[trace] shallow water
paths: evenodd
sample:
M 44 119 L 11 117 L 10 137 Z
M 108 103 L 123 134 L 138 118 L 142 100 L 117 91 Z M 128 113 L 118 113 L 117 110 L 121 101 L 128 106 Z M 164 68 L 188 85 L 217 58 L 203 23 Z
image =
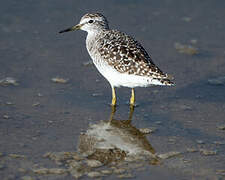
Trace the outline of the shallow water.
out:
M 129 175 L 129 179 L 204 179 L 223 179 L 225 172 L 225 133 L 225 83 L 221 77 L 225 77 L 225 43 L 224 2 L 217 3 L 209 0 L 201 1 L 181 1 L 176 0 L 152 1 L 108 1 L 99 1 L 95 2 L 85 1 L 42 1 L 23 0 L 2 2 L 0 8 L 1 15 L 0 19 L 0 81 L 7 77 L 14 77 L 18 85 L 0 83 L 0 179 L 20 179 L 28 176 L 34 179 L 75 179 L 69 172 L 60 174 L 54 173 L 40 174 L 34 173 L 33 169 L 44 168 L 67 168 L 68 164 L 64 162 L 60 165 L 42 155 L 48 152 L 79 152 L 80 137 L 102 121 L 109 122 L 111 111 L 109 104 L 111 100 L 111 90 L 109 84 L 97 71 L 93 65 L 83 65 L 90 60 L 85 47 L 85 33 L 80 31 L 72 33 L 58 34 L 59 31 L 78 23 L 80 18 L 84 13 L 98 11 L 103 13 L 108 18 L 111 27 L 128 33 L 140 41 L 152 57 L 155 63 L 164 71 L 175 77 L 176 87 L 162 87 L 136 88 L 136 94 L 137 102 L 139 106 L 135 108 L 131 122 L 132 129 L 149 128 L 154 132 L 143 136 L 145 144 L 152 147 L 156 155 L 160 157 L 160 163 L 152 164 L 148 158 L 143 162 L 138 159 L 131 162 L 121 159 L 122 166 L 126 171 L 118 174 L 113 171 L 112 165 L 105 164 L 100 168 L 87 168 L 83 175 L 84 179 L 88 178 L 88 172 L 106 169 L 114 172 L 101 178 L 106 179 L 123 178 L 119 175 Z M 129 112 L 129 107 L 126 103 L 129 99 L 131 89 L 121 88 L 117 90 L 119 106 L 114 116 L 115 121 L 128 120 Z M 68 83 L 55 83 L 51 79 L 56 77 L 68 79 Z M 131 135 L 125 131 L 124 136 L 129 138 Z M 171 152 L 179 152 L 173 156 L 169 156 Z M 175 48 L 175 43 L 180 43 L 179 48 Z M 141 168 L 135 168 L 139 162 Z

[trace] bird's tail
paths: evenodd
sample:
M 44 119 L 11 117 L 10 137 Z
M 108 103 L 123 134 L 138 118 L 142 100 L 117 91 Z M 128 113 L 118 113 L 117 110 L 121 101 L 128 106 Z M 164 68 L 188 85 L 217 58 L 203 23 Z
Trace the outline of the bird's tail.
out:
M 176 85 L 175 84 L 172 80 L 168 79 L 162 79 L 160 80 L 163 85 L 172 86 Z
M 173 81 L 174 78 L 170 75 L 166 74 L 166 76 L 164 78 L 160 79 L 160 82 L 164 85 L 170 86 L 174 86 L 175 84 Z

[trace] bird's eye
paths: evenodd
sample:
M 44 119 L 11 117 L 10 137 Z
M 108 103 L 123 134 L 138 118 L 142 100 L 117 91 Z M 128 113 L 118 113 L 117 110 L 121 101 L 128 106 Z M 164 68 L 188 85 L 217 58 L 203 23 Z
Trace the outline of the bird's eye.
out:
M 89 20 L 88 23 L 93 23 L 94 21 L 93 20 Z

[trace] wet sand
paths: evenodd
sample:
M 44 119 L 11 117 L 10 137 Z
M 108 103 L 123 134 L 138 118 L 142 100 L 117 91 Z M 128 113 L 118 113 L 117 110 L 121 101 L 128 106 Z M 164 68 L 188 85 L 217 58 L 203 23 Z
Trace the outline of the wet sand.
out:
M 1 57 L 0 62 L 0 176 L 2 180 L 17 179 L 74 179 L 74 170 L 71 162 L 80 164 L 74 168 L 82 167 L 82 179 L 96 178 L 109 179 L 119 178 L 142 179 L 223 179 L 225 175 L 225 139 L 224 135 L 225 129 L 225 75 L 224 10 L 225 6 L 224 2 L 217 3 L 207 0 L 203 2 L 197 1 L 191 1 L 181 2 L 177 0 L 163 1 L 140 1 L 109 2 L 101 1 L 94 2 L 86 1 L 42 1 L 23 0 L 3 2 L 0 8 L 1 15 L 0 28 L 1 41 L 0 46 Z M 97 11 L 102 12 L 108 19 L 111 27 L 128 33 L 141 42 L 156 64 L 164 71 L 174 76 L 176 87 L 160 87 L 136 88 L 137 105 L 127 130 L 122 122 L 129 119 L 129 107 L 126 103 L 129 99 L 131 89 L 125 88 L 117 89 L 118 101 L 119 105 L 113 118 L 116 122 L 110 124 L 111 108 L 109 104 L 111 100 L 111 89 L 107 81 L 100 75 L 92 64 L 88 64 L 90 58 L 85 47 L 85 32 L 80 31 L 61 35 L 58 31 L 76 24 L 84 13 Z M 141 157 L 129 154 L 130 150 L 125 150 L 117 144 L 109 148 L 111 152 L 119 152 L 119 161 L 104 163 L 102 157 L 98 161 L 102 163 L 100 167 L 86 165 L 89 160 L 97 160 L 93 150 L 87 155 L 80 150 L 81 137 L 91 132 L 91 127 L 97 127 L 103 123 L 110 123 L 109 128 L 121 133 L 123 137 L 138 139 L 154 149 L 154 153 Z M 60 154 L 60 164 L 45 154 L 53 155 L 64 152 L 67 156 Z M 138 141 L 132 141 L 122 138 L 127 146 L 136 147 Z M 68 82 L 53 82 L 51 78 L 63 78 Z M 158 158 L 160 163 L 152 163 L 152 154 Z M 73 152 L 83 160 L 74 159 Z M 17 82 L 8 81 L 7 77 L 12 77 Z M 142 133 L 143 128 L 151 133 L 149 134 Z M 91 146 L 96 152 L 100 151 L 95 146 Z M 46 168 L 40 173 L 40 168 Z M 89 148 L 85 143 L 84 147 Z

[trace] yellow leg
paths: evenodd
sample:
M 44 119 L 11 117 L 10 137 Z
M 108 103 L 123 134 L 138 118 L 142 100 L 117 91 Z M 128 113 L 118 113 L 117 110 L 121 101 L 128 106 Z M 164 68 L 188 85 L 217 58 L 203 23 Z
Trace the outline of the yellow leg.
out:
M 132 88 L 130 101 L 130 105 L 133 106 L 134 106 L 135 102 L 135 95 L 134 88 Z
M 111 105 L 114 106 L 116 105 L 116 96 L 115 89 L 112 85 L 112 101 Z
M 111 112 L 109 120 L 110 122 L 114 120 L 114 116 L 116 111 L 116 106 L 111 106 Z
M 130 105 L 129 119 L 128 119 L 131 123 L 132 119 L 132 118 L 134 110 L 134 106 L 132 105 Z

